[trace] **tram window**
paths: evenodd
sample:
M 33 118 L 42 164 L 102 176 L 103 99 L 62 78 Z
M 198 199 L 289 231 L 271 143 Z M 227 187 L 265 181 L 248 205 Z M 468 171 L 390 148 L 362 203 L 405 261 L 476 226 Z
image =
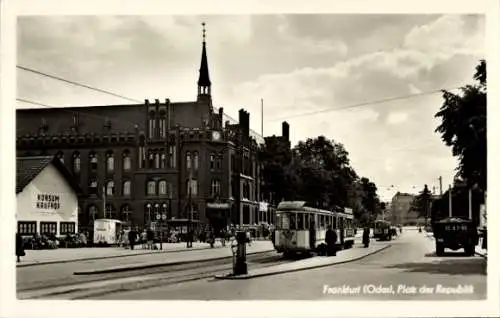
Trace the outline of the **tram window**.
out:
M 303 230 L 304 228 L 304 214 L 302 213 L 298 213 L 296 214 L 297 216 L 297 229 L 299 230 Z
M 304 229 L 309 229 L 310 227 L 310 215 L 309 213 L 305 213 L 304 216 Z
M 296 213 L 290 213 L 289 216 L 290 223 L 289 225 L 289 229 L 294 230 L 296 229 Z
M 334 215 L 332 219 L 333 223 L 332 224 L 334 229 L 337 229 L 337 217 L 335 216 Z
M 324 217 L 326 218 L 326 228 L 329 228 L 331 224 L 331 216 L 329 215 Z
M 282 213 L 281 216 L 281 221 L 282 229 L 289 229 L 290 227 L 289 216 L 290 215 L 286 213 Z

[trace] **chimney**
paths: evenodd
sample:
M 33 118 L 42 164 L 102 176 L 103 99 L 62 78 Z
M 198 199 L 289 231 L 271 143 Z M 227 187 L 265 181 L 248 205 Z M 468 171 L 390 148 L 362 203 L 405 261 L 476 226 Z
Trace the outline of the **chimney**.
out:
M 282 123 L 282 137 L 287 141 L 289 141 L 289 124 L 285 121 L 283 122 Z
M 248 137 L 249 137 L 249 127 L 250 115 L 249 113 L 245 111 L 245 126 L 244 124 L 245 136 Z
M 219 115 L 220 121 L 222 124 L 223 120 L 223 113 L 224 115 L 223 109 L 221 106 L 219 109 Z

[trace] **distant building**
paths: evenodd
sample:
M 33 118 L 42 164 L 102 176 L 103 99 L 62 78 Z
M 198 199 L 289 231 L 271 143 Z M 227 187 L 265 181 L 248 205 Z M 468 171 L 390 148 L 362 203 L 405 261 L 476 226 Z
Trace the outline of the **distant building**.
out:
M 23 235 L 33 235 L 37 233 L 44 235 L 52 234 L 59 236 L 78 232 L 78 196 L 80 190 L 71 173 L 58 159 L 52 156 L 42 156 L 40 157 L 31 157 L 17 158 L 16 163 L 17 176 L 16 181 L 17 213 L 16 211 L 17 232 Z
M 405 193 L 397 192 L 393 197 L 390 204 L 391 218 L 390 220 L 395 224 L 403 224 L 416 223 L 418 218 L 415 213 L 410 211 L 412 202 L 416 195 Z

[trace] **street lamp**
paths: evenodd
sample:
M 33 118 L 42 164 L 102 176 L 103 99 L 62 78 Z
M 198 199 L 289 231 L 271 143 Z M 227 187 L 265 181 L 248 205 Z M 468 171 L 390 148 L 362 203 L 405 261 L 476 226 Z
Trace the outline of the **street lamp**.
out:
M 151 205 L 149 202 L 146 207 L 147 209 L 148 214 L 149 228 L 151 224 Z

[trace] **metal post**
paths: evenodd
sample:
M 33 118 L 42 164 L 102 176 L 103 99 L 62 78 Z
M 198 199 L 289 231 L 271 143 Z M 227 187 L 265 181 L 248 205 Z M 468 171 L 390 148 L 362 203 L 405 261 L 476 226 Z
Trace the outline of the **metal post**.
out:
M 262 137 L 264 136 L 263 132 L 264 122 L 263 123 L 264 117 L 264 112 L 263 99 L 261 99 L 261 133 Z
M 452 215 L 452 188 L 450 184 L 449 186 L 449 216 L 451 219 Z
M 191 248 L 192 247 L 191 238 L 191 226 L 193 216 L 192 201 L 192 163 L 191 161 L 191 166 L 189 167 L 188 196 L 188 202 L 189 214 L 188 219 L 189 217 L 187 232 L 187 248 Z
M 439 179 L 440 195 L 442 196 L 443 193 L 442 188 L 442 176 L 441 176 L 437 179 Z
M 472 189 L 469 189 L 468 194 L 468 201 L 469 215 L 469 219 L 472 220 Z
M 103 188 L 103 210 L 104 220 L 106 217 L 106 189 L 104 185 L 103 184 L 102 190 Z

